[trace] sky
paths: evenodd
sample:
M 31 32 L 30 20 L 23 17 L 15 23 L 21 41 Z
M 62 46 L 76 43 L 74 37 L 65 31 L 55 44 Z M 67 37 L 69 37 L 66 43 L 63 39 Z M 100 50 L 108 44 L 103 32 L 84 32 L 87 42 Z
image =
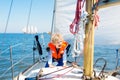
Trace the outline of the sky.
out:
M 95 42 L 101 44 L 107 43 L 108 44 L 120 44 L 120 11 L 120 4 L 119 6 L 115 6 L 103 9 L 100 9 L 98 13 L 99 13 L 100 18 L 100 22 L 98 28 L 95 29 Z M 54 0 L 33 0 L 33 2 L 31 12 L 29 24 L 29 26 L 34 26 L 38 28 L 38 33 L 47 32 L 51 31 L 52 19 L 53 14 Z M 22 33 L 22 29 L 27 26 L 27 22 L 29 11 L 30 5 L 30 1 L 32 0 L 13 0 L 13 3 L 12 8 L 8 25 L 6 33 Z M 9 10 L 10 6 L 10 4 L 12 0 L 1 0 L 0 3 L 0 33 L 4 33 L 5 32 L 5 28 L 7 20 Z
M 32 5 L 31 13 L 30 18 L 29 24 L 28 26 L 34 26 L 38 28 L 38 32 L 49 32 L 51 27 L 52 16 L 53 12 L 54 3 L 53 1 L 55 0 L 33 0 Z M 8 24 L 7 31 L 5 32 L 9 33 L 22 33 L 22 31 L 23 27 L 27 26 L 28 15 L 29 14 L 30 4 L 31 0 L 13 0 L 13 2 L 12 8 Z M 12 0 L 0 0 L 0 33 L 4 33 L 5 31 L 5 28 L 6 24 L 9 11 L 11 2 Z

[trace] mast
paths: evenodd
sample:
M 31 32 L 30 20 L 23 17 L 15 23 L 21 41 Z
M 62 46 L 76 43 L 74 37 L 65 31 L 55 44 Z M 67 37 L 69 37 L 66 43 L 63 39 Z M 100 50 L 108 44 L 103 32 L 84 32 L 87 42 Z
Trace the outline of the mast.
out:
M 96 0 L 86 0 L 86 11 L 87 11 L 89 15 L 88 16 L 88 23 L 86 25 L 85 29 L 85 33 L 84 48 L 84 75 L 90 78 L 94 77 L 92 76 L 93 74 L 93 64 L 94 56 L 93 58 L 94 54 L 94 32 L 93 17 L 92 10 L 93 2 Z
M 94 24 L 93 20 L 94 20 L 93 14 L 94 12 L 92 10 L 93 4 L 98 0 L 86 0 L 86 11 L 87 11 L 89 15 L 88 16 L 88 22 L 85 27 L 85 33 L 84 48 L 84 76 L 86 76 L 90 78 L 94 77 L 93 76 L 93 68 L 94 54 Z M 120 4 L 120 0 L 111 1 L 113 0 L 110 1 L 107 3 L 100 2 L 99 8 L 105 8 L 110 6 L 119 5 Z
M 56 0 L 54 0 L 54 7 L 52 19 L 51 32 L 51 36 L 54 32 L 54 27 L 56 22 L 55 21 L 55 17 L 56 13 L 55 15 L 56 9 Z

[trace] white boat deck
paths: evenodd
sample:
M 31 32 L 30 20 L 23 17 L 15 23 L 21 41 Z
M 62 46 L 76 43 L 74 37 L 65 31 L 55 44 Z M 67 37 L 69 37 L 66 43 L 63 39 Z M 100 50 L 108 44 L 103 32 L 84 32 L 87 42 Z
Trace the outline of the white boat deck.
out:
M 64 68 L 66 67 L 63 67 L 59 66 L 61 67 L 47 68 L 40 68 L 41 63 L 40 65 L 40 63 L 36 63 L 35 65 L 26 71 L 22 74 L 21 74 L 13 80 L 25 80 L 25 78 L 29 78 L 27 80 L 31 79 L 29 80 L 35 80 L 39 73 L 39 79 L 36 80 L 38 80 L 84 80 L 82 78 L 83 74 L 83 70 L 80 68 L 68 67 Z M 105 80 L 120 80 L 120 79 L 112 76 L 109 76 L 105 75 L 107 76 Z
M 83 72 L 81 69 L 77 69 L 72 67 L 63 68 L 65 67 L 57 67 L 53 68 L 42 68 L 43 71 L 42 74 L 43 77 L 40 78 L 40 80 L 44 79 L 51 80 L 51 79 L 54 80 L 69 80 L 67 79 L 72 80 L 80 80 L 82 78 Z

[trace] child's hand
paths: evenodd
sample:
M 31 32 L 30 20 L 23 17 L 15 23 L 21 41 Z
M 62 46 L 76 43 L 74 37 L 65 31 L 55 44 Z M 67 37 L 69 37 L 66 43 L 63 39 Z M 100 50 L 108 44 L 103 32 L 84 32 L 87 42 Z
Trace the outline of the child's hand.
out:
M 49 65 L 50 68 L 56 67 L 54 65 L 50 64 Z
M 63 66 L 65 69 L 67 66 L 65 62 Z

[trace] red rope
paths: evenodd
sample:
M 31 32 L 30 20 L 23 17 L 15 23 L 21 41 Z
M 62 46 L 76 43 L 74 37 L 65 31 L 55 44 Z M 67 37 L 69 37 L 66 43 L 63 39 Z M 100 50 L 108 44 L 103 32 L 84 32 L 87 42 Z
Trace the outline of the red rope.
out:
M 94 19 L 94 25 L 96 28 L 99 24 L 100 20 L 99 21 L 99 17 L 97 13 L 98 12 L 95 12 Z
M 95 10 L 94 21 L 94 25 L 96 28 L 99 24 L 99 21 L 100 23 L 98 12 L 97 14 L 98 10 L 97 11 L 98 7 L 98 4 L 100 0 L 96 0 L 96 5 L 97 3 Z
M 77 4 L 76 9 L 75 17 L 71 25 L 70 26 L 70 32 L 73 34 L 77 33 L 79 30 L 79 28 L 77 24 L 79 23 L 81 11 L 81 4 L 82 0 L 77 0 Z

